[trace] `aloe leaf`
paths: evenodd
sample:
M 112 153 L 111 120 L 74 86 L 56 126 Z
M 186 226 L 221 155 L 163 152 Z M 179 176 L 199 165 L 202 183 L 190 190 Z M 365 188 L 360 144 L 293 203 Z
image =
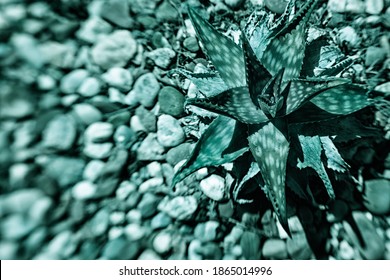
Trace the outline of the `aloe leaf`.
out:
M 320 137 L 320 138 L 327 160 L 327 166 L 328 168 L 338 172 L 342 173 L 348 170 L 349 166 L 344 160 L 339 153 L 337 148 L 334 144 L 332 140 L 327 136 Z
M 291 21 L 288 22 L 281 30 L 276 29 L 268 34 L 268 43 L 263 52 L 260 59 L 263 64 L 270 73 L 274 75 L 281 69 L 285 68 L 284 81 L 287 81 L 299 77 L 305 53 L 306 35 L 305 27 L 310 16 L 318 0 L 312 0 L 307 2 L 298 12 Z
M 249 89 L 250 96 L 254 104 L 259 107 L 259 102 L 258 98 L 261 93 L 261 89 L 264 88 L 268 80 L 272 78 L 270 74 L 261 64 L 257 58 L 247 38 L 243 31 L 241 36 L 243 44 L 243 50 L 245 59 L 247 84 Z
M 192 98 L 187 100 L 187 105 L 193 105 L 198 107 L 204 109 L 217 113 L 225 115 L 233 118 L 244 123 L 251 124 L 256 124 L 264 122 L 268 120 L 268 119 L 261 109 L 254 105 L 250 97 L 249 91 L 247 87 L 236 87 L 228 90 L 218 95 L 207 98 Z
M 287 161 L 290 145 L 286 133 L 287 129 L 286 124 L 282 119 L 276 119 L 264 124 L 249 126 L 249 135 L 248 139 L 249 143 L 249 148 L 258 164 L 265 184 L 264 188 L 267 196 L 271 202 L 276 213 L 281 223 L 287 232 L 289 232 L 288 228 L 285 189 Z
M 176 73 L 181 75 L 185 77 L 191 81 L 197 88 L 201 92 L 207 96 L 213 96 L 225 91 L 229 88 L 225 83 L 220 76 L 214 73 L 194 73 L 181 69 L 175 69 L 170 71 L 170 74 Z
M 296 79 L 291 81 L 288 92 L 286 105 L 285 114 L 289 114 L 296 110 L 303 104 L 312 98 L 320 92 L 338 85 L 345 84 L 351 82 L 347 79 L 333 78 L 309 78 L 305 79 Z
M 323 182 L 330 198 L 333 199 L 335 198 L 335 194 L 330 180 L 321 159 L 322 148 L 321 141 L 319 136 L 312 136 L 314 137 L 309 136 L 300 135 L 298 136 L 302 149 L 304 158 L 302 163 L 299 158 L 298 161 L 297 168 L 303 169 L 309 167 L 315 170 Z
M 249 168 L 246 173 L 242 178 L 238 178 L 238 182 L 234 188 L 232 193 L 233 195 L 233 199 L 239 203 L 242 204 L 246 203 L 250 203 L 253 201 L 251 200 L 246 200 L 240 199 L 238 198 L 240 193 L 244 186 L 248 181 L 254 177 L 259 174 L 260 170 L 258 165 L 256 162 L 252 162 Z
M 245 65 L 242 53 L 242 49 L 230 39 L 219 32 L 209 23 L 193 10 L 190 7 L 189 14 L 194 27 L 205 49 L 207 54 L 215 67 L 218 71 L 221 77 L 229 87 L 235 87 L 244 86 L 246 81 L 245 74 Z
M 353 84 L 342 84 L 326 90 L 317 95 L 309 101 L 321 109 L 329 113 L 337 115 L 347 115 L 362 109 L 372 104 L 372 101 L 368 97 L 368 90 L 361 86 Z
M 233 119 L 223 116 L 219 116 L 214 120 L 200 138 L 195 147 L 192 154 L 189 158 L 179 169 L 174 176 L 172 183 L 173 186 L 190 174 L 204 167 L 213 166 L 217 166 L 234 160 L 247 151 L 248 151 L 247 142 L 242 140 L 245 138 L 245 132 L 242 128 L 242 124 L 238 123 Z

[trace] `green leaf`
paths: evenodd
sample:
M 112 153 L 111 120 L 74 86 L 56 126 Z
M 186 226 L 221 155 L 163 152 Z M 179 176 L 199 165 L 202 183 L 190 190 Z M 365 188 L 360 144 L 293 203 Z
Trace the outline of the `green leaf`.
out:
M 233 118 L 244 123 L 252 124 L 256 124 L 264 122 L 268 120 L 265 114 L 257 107 L 253 103 L 250 97 L 249 91 L 247 87 L 236 87 L 228 90 L 218 95 L 207 98 L 193 98 L 187 100 L 187 105 L 193 105 L 210 111 L 228 116 Z
M 219 32 L 209 23 L 193 10 L 189 7 L 189 15 L 196 31 L 205 49 L 207 54 L 221 77 L 229 87 L 235 87 L 244 86 L 246 81 L 245 74 L 245 64 L 241 48 L 230 39 Z
M 354 84 L 342 84 L 324 91 L 317 95 L 313 99 L 309 100 L 315 105 L 321 109 L 329 113 L 337 115 L 347 115 L 362 109 L 372 104 L 372 101 L 368 99 L 368 90 L 362 86 Z
M 339 153 L 336 146 L 334 144 L 332 140 L 327 136 L 320 137 L 320 138 L 327 160 L 327 166 L 328 168 L 338 172 L 342 173 L 348 170 L 349 166 L 344 160 Z
M 259 174 L 260 170 L 258 165 L 256 162 L 252 162 L 250 165 L 249 169 L 247 170 L 245 174 L 242 178 L 238 178 L 238 181 L 234 188 L 232 192 L 233 198 L 236 201 L 241 204 L 247 203 L 251 203 L 253 201 L 251 200 L 246 200 L 240 199 L 238 198 L 240 193 L 244 186 L 248 181 L 254 177 Z
M 225 91 L 229 88 L 225 83 L 220 76 L 214 73 L 194 73 L 181 69 L 175 69 L 170 71 L 170 75 L 174 74 L 178 74 L 183 76 L 190 80 L 197 88 L 201 92 L 207 96 L 213 96 Z
M 172 183 L 173 186 L 190 174 L 204 167 L 213 166 L 217 166 L 234 160 L 247 151 L 248 151 L 247 142 L 242 140 L 245 138 L 245 132 L 242 128 L 242 125 L 238 123 L 233 119 L 223 116 L 219 116 L 214 120 L 203 134 L 197 143 L 190 158 L 181 166 L 174 176 Z
M 249 135 L 248 139 L 249 143 L 249 148 L 258 164 L 265 184 L 266 195 L 270 200 L 277 215 L 281 223 L 288 233 L 287 215 L 285 189 L 286 174 L 287 160 L 289 152 L 289 144 L 286 133 L 287 129 L 286 123 L 280 119 L 275 119 L 265 124 L 249 126 Z
M 300 135 L 298 136 L 302 149 L 303 153 L 304 161 L 302 162 L 298 159 L 297 167 L 301 169 L 309 167 L 315 170 L 323 182 L 330 198 L 333 199 L 335 198 L 335 194 L 330 180 L 321 159 L 322 147 L 320 137 L 316 136 L 310 137 L 312 136 L 306 136 Z

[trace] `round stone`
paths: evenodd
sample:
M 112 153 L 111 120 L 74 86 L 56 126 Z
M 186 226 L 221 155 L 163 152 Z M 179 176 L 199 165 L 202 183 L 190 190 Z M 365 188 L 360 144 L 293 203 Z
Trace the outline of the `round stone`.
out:
M 168 253 L 171 248 L 172 244 L 172 235 L 166 232 L 160 232 L 160 233 L 156 235 L 156 236 L 153 240 L 153 247 L 156 252 L 161 254 L 165 254 Z
M 184 112 L 184 105 L 185 99 L 182 93 L 181 93 L 176 89 L 175 88 L 170 86 L 165 86 L 167 87 L 162 88 L 159 93 L 158 100 L 160 107 L 161 111 L 166 114 L 176 117 L 180 117 Z
M 119 67 L 114 67 L 112 68 L 111 68 L 106 72 L 102 75 L 103 80 L 111 86 L 119 88 L 121 90 L 125 91 L 129 91 L 131 88 L 133 82 L 133 78 L 129 70 Z
M 77 91 L 79 94 L 85 97 L 91 97 L 96 95 L 100 93 L 101 89 L 101 83 L 97 78 L 93 77 L 88 77 L 83 81 Z
M 97 188 L 98 187 L 94 184 L 88 181 L 82 181 L 78 183 L 72 188 L 72 194 L 75 199 L 81 200 L 85 200 L 93 198 L 96 192 Z
M 61 92 L 68 94 L 71 94 L 76 93 L 77 90 L 84 81 L 89 75 L 88 71 L 84 69 L 77 69 L 72 71 L 66 75 L 62 78 L 60 84 L 60 88 Z
M 204 179 L 200 182 L 200 188 L 205 195 L 212 199 L 216 201 L 221 201 L 225 196 L 225 179 L 220 176 L 213 174 L 208 177 Z
M 110 139 L 110 138 L 113 134 L 114 130 L 114 128 L 112 124 L 107 122 L 97 122 L 88 126 L 84 133 L 85 139 L 86 142 L 99 143 L 104 142 Z
M 89 104 L 85 103 L 79 103 L 81 104 L 77 104 L 73 105 L 73 110 L 75 117 L 79 119 L 83 124 L 88 125 L 92 124 L 92 123 L 101 121 L 102 119 L 102 113 L 95 107 Z
M 160 144 L 165 147 L 173 147 L 178 145 L 182 143 L 185 139 L 185 134 L 183 129 L 180 124 L 180 122 L 171 116 L 167 115 L 161 115 L 158 119 L 157 126 L 158 130 L 157 131 L 157 138 Z

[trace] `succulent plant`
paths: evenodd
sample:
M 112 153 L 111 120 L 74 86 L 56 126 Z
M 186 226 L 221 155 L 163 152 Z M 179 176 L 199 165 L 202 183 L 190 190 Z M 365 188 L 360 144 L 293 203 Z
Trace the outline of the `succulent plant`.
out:
M 353 116 L 355 112 L 373 104 L 374 99 L 370 98 L 370 90 L 365 86 L 352 83 L 349 79 L 330 76 L 340 73 L 352 61 L 348 58 L 343 62 L 322 72 L 319 76 L 306 76 L 316 65 L 308 54 L 314 50 L 306 49 L 307 29 L 308 21 L 319 0 L 308 1 L 293 15 L 294 1 L 290 1 L 283 15 L 269 28 L 265 18 L 241 33 L 239 45 L 219 32 L 196 12 L 189 8 L 189 15 L 203 48 L 216 70 L 205 73 L 193 73 L 179 69 L 176 72 L 191 80 L 204 97 L 188 98 L 185 104 L 195 106 L 219 114 L 201 136 L 188 160 L 180 167 L 173 179 L 173 186 L 200 168 L 233 162 L 236 179 L 232 192 L 233 198 L 239 201 L 239 193 L 247 182 L 255 180 L 267 196 L 282 226 L 289 233 L 288 216 L 289 196 L 286 200 L 286 188 L 291 192 L 317 206 L 321 203 L 314 200 L 312 190 L 301 183 L 300 177 L 287 175 L 290 169 L 296 170 L 310 168 L 315 171 L 323 183 L 328 197 L 325 204 L 334 199 L 335 194 L 330 173 L 334 171 L 342 173 L 348 170 L 348 165 L 341 156 L 334 142 L 338 139 L 351 139 L 369 134 L 369 130 L 361 125 Z

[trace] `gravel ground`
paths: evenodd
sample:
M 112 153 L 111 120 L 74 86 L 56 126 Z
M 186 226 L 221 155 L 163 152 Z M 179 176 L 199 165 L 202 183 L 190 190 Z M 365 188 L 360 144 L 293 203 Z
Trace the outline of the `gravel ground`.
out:
M 189 155 L 205 125 L 192 113 L 184 110 L 185 95 L 194 91 L 193 84 L 175 82 L 166 73 L 179 65 L 191 70 L 207 65 L 185 11 L 187 5 L 198 6 L 207 1 L 206 10 L 223 29 L 230 29 L 223 19 L 226 15 L 237 22 L 247 17 L 254 8 L 280 12 L 281 0 L 212 0 L 208 1 L 188 0 L 116 0 L 26 1 L 0 0 L 0 259 L 314 259 L 300 223 L 296 217 L 289 219 L 293 234 L 289 239 L 269 210 L 262 216 L 248 212 L 241 213 L 237 220 L 236 209 L 226 197 L 232 178 L 212 169 L 202 169 L 178 184 L 174 193 L 170 186 L 174 172 Z M 390 94 L 389 78 L 376 80 L 378 71 L 389 71 L 390 1 L 378 0 L 330 0 L 316 12 L 326 14 L 327 28 L 332 29 L 332 39 L 346 51 L 364 58 L 351 68 L 351 75 L 357 80 L 375 83 L 377 89 Z M 328 243 L 329 259 L 390 259 L 390 205 L 388 201 L 352 213 L 366 243 L 365 247 L 361 246 L 349 224 L 335 219 Z M 388 154 L 385 170 L 373 170 L 383 178 L 367 177 L 366 173 L 360 176 L 371 189 L 382 186 L 380 197 L 390 197 L 390 158 Z M 372 167 L 378 148 L 363 147 L 359 155 L 366 170 Z M 387 131 L 386 139 L 390 139 L 390 119 L 378 113 L 376 121 Z M 373 215 L 366 209 L 377 206 L 387 208 L 387 215 Z

